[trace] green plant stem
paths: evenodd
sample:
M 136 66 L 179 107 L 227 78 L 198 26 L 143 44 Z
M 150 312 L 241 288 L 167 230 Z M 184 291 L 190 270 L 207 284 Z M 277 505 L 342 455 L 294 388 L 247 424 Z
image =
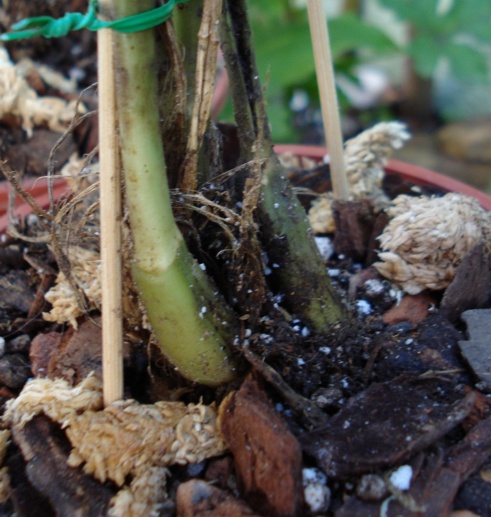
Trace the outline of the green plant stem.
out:
M 134 246 L 134 260 L 132 271 L 155 334 L 164 353 L 183 376 L 193 381 L 214 386 L 231 380 L 236 373 L 227 345 L 234 333 L 234 319 L 231 312 L 213 288 L 205 274 L 190 255 L 174 220 L 165 172 L 166 168 L 160 133 L 155 64 L 156 60 L 153 30 L 148 30 L 132 34 L 116 35 L 118 105 L 126 200 L 129 210 Z M 119 0 L 116 7 L 116 17 L 122 17 L 153 8 L 153 0 Z
M 187 96 L 190 101 L 193 97 L 195 86 L 195 78 L 197 59 L 198 37 L 201 21 L 201 14 L 203 7 L 203 0 L 192 0 L 182 5 L 180 9 L 176 10 L 173 19 L 175 30 L 182 54 L 184 55 L 184 67 L 187 80 Z M 192 102 L 187 103 L 188 109 L 187 118 L 189 123 L 193 109 Z
M 241 161 L 247 161 L 257 157 L 259 146 L 259 156 L 265 161 L 260 180 L 261 193 L 257 209 L 262 241 L 267 249 L 271 263 L 277 263 L 281 267 L 274 269 L 274 274 L 282 292 L 285 296 L 285 305 L 293 312 L 311 324 L 315 331 L 322 334 L 333 324 L 346 318 L 346 313 L 330 282 L 324 265 L 309 230 L 305 212 L 294 193 L 288 181 L 284 170 L 273 151 L 264 109 L 264 103 L 251 43 L 251 33 L 244 0 L 227 0 L 229 15 L 225 17 L 224 24 L 225 56 L 231 82 L 232 95 L 241 144 Z M 263 135 L 262 141 L 258 142 L 259 134 Z

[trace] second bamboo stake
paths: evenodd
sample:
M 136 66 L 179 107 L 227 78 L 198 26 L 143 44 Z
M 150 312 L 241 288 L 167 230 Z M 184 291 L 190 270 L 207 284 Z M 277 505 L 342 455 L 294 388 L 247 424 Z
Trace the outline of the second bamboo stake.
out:
M 331 175 L 334 196 L 339 199 L 345 200 L 349 199 L 349 187 L 344 165 L 343 152 L 343 143 L 332 60 L 327 24 L 323 9 L 321 0 L 308 0 L 308 16 L 313 46 L 316 70 L 324 128 L 330 157 Z

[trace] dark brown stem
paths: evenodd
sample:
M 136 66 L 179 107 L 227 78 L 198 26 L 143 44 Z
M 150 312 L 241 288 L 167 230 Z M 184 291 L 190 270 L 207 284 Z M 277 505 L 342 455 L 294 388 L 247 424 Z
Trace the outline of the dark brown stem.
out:
M 309 230 L 305 212 L 292 190 L 284 170 L 273 151 L 267 118 L 264 112 L 264 102 L 251 41 L 252 39 L 245 0 L 226 0 L 228 11 L 224 22 L 224 53 L 231 80 L 231 86 L 241 147 L 241 159 L 251 159 L 265 164 L 259 177 L 260 193 L 256 212 L 260 223 L 260 237 L 268 253 L 274 274 L 273 281 L 284 295 L 286 307 L 313 326 L 316 332 L 324 333 L 330 325 L 346 317 L 343 307 L 334 292 L 315 244 Z

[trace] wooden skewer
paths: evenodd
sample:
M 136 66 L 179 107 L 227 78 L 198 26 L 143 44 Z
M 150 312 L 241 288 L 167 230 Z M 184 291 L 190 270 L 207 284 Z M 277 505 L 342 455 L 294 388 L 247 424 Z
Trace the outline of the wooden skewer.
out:
M 122 297 L 121 236 L 120 226 L 122 218 L 121 197 L 121 183 L 117 131 L 117 117 L 115 87 L 113 43 L 113 32 L 109 29 L 98 30 L 98 78 L 99 100 L 99 148 L 100 170 L 100 222 L 101 244 L 102 278 L 102 324 L 103 358 L 103 386 L 104 404 L 107 405 L 123 397 L 123 366 Z M 100 0 L 100 8 L 103 13 L 109 11 L 112 0 Z
M 330 158 L 332 183 L 334 196 L 339 199 L 345 200 L 349 199 L 349 186 L 344 164 L 343 151 L 343 145 L 338 104 L 327 24 L 321 0 L 308 0 L 308 15 L 314 53 L 317 79 L 321 104 L 322 116 Z

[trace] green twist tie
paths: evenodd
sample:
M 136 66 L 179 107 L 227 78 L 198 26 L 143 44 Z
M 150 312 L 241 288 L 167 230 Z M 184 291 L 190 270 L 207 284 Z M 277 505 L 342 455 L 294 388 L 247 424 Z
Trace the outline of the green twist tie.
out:
M 0 41 L 12 41 L 39 36 L 47 38 L 58 38 L 66 35 L 71 31 L 86 29 L 93 31 L 109 28 L 122 33 L 131 33 L 145 30 L 156 26 L 169 19 L 175 6 L 189 0 L 169 0 L 161 6 L 149 11 L 112 21 L 102 21 L 97 18 L 98 6 L 97 0 L 90 0 L 86 15 L 79 13 L 67 13 L 64 17 L 57 19 L 47 16 L 43 16 L 25 19 L 15 24 L 11 28 L 14 32 L 0 35 Z

